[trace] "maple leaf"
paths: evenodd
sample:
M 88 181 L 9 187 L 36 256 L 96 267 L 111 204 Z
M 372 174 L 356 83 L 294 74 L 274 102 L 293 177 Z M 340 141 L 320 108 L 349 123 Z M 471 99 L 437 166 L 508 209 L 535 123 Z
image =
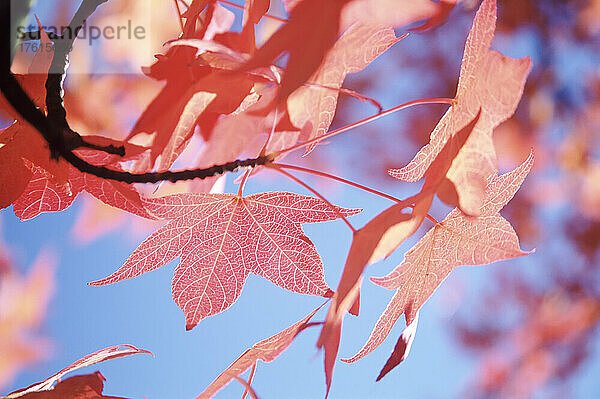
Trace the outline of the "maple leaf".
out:
M 104 377 L 99 373 L 95 373 L 85 376 L 80 376 L 68 379 L 60 382 L 63 376 L 73 371 L 105 361 L 121 357 L 145 353 L 154 356 L 151 352 L 127 344 L 108 347 L 87 355 L 68 366 L 52 376 L 39 383 L 32 385 L 28 388 L 16 391 L 3 398 L 3 399 L 30 398 L 63 398 L 67 397 L 80 398 L 105 398 L 98 395 L 102 392 Z M 66 383 L 69 379 L 72 382 Z
M 139 246 L 120 269 L 110 276 L 89 284 L 94 285 L 111 284 L 155 269 L 180 256 L 182 261 L 176 269 L 172 285 L 173 298 L 186 315 L 186 329 L 191 329 L 206 317 L 222 312 L 234 303 L 240 294 L 248 274 L 252 273 L 266 278 L 282 288 L 299 293 L 326 296 L 332 294 L 324 280 L 322 263 L 313 244 L 302 232 L 301 223 L 322 222 L 356 214 L 361 211 L 336 207 L 332 209 L 327 203 L 319 199 L 286 192 L 273 192 L 240 197 L 230 194 L 178 194 L 144 201 L 146 208 L 158 218 L 170 220 L 166 225 L 154 233 Z
M 414 22 L 435 16 L 439 9 L 442 5 L 429 0 L 354 0 L 346 5 L 341 15 L 341 26 L 346 27 L 358 21 L 363 23 L 389 25 L 396 27 L 404 26 Z
M 389 244 L 383 237 L 392 232 L 399 245 L 402 240 L 409 237 L 412 233 L 411 229 L 404 227 L 404 234 L 399 234 L 398 226 L 411 224 L 413 217 L 401 211 L 407 207 L 408 203 L 398 203 L 380 213 L 362 228 L 354 233 L 352 243 L 341 278 L 329 309 L 317 343 L 317 348 L 325 348 L 324 361 L 327 397 L 331 386 L 333 371 L 338 352 L 344 315 L 349 312 L 358 316 L 359 300 L 359 290 L 362 272 L 367 264 L 377 260 L 380 254 L 389 250 Z
M 215 123 L 219 115 L 232 113 L 249 93 L 253 85 L 253 81 L 243 74 L 235 74 L 224 72 L 196 62 L 197 49 L 187 46 L 173 46 L 165 54 L 157 56 L 157 60 L 151 67 L 143 69 L 146 75 L 156 80 L 165 80 L 166 84 L 141 115 L 127 138 L 130 139 L 141 133 L 156 133 L 152 147 L 151 165 L 161 154 L 162 158 L 158 169 L 162 171 L 168 169 L 187 144 L 197 124 L 201 125 L 201 133 L 205 139 L 209 139 Z M 202 20 L 201 28 L 196 29 L 196 19 L 207 3 L 197 3 L 187 11 L 187 20 L 182 39 L 194 39 L 211 40 L 218 33 L 226 32 L 233 22 L 233 14 L 215 2 L 211 2 Z
M 339 284 L 325 320 L 317 345 L 325 348 L 325 368 L 327 393 L 331 384 L 331 379 L 340 341 L 343 318 L 347 310 L 358 316 L 359 300 L 358 292 L 362 273 L 367 265 L 378 261 L 388 256 L 403 242 L 415 233 L 422 223 L 429 210 L 435 194 L 447 191 L 445 176 L 453 161 L 470 135 L 479 118 L 480 112 L 472 121 L 447 142 L 430 167 L 426 174 L 426 179 L 421 192 L 388 208 L 369 221 L 365 226 L 354 233 L 352 242 Z M 411 214 L 402 211 L 415 203 Z
M 35 129 L 27 123 L 17 119 L 13 124 L 0 132 L 0 164 L 3 168 L 0 172 L 0 210 L 13 203 L 15 214 L 24 220 L 33 218 L 42 212 L 59 211 L 69 207 L 79 192 L 86 190 L 105 203 L 144 217 L 152 218 L 141 205 L 139 195 L 131 185 L 106 180 L 80 172 L 63 160 L 57 161 L 51 158 L 47 143 Z M 29 74 L 21 77 L 21 83 L 29 89 L 29 93 L 41 109 L 45 109 L 45 89 L 44 85 L 53 55 L 53 47 L 49 46 L 52 42 L 42 30 L 40 47 L 29 68 Z M 129 160 L 138 155 L 146 149 L 130 144 L 125 144 L 126 156 L 122 158 L 97 151 L 81 150 L 76 152 L 90 163 L 101 166 L 113 165 L 117 162 Z M 103 146 L 108 145 L 119 146 L 124 143 L 97 136 L 88 136 L 84 138 L 90 143 Z
M 318 85 L 326 87 L 300 87 L 288 98 L 287 103 L 290 121 L 303 131 L 302 140 L 304 141 L 321 136 L 327 132 L 332 122 L 337 105 L 338 93 L 347 74 L 359 72 L 399 40 L 390 27 L 378 25 L 370 25 L 354 24 L 344 33 L 327 54 L 319 69 L 307 81 L 312 85 Z M 316 143 L 306 148 L 307 155 L 314 148 Z
M 257 50 L 253 56 L 241 69 L 246 71 L 271 65 L 279 55 L 287 50 L 289 58 L 278 94 L 277 103 L 284 103 L 290 94 L 308 80 L 319 67 L 324 59 L 327 52 L 334 44 L 339 34 L 339 16 L 343 7 L 349 0 L 339 0 L 323 2 L 319 0 L 301 0 L 291 11 L 287 23 L 272 35 L 262 47 Z
M 378 214 L 363 227 L 354 233 L 351 245 L 345 265 L 319 340 L 321 342 L 328 340 L 329 331 L 335 331 L 331 326 L 339 325 L 345 312 L 340 312 L 339 305 L 344 302 L 349 294 L 358 287 L 360 278 L 366 266 L 376 262 L 390 255 L 401 243 L 414 234 L 421 225 L 429 210 L 434 197 L 435 193 L 444 188 L 445 176 L 453 161 L 468 138 L 479 118 L 479 113 L 478 116 L 447 142 L 427 171 L 425 182 L 421 191 L 416 195 L 399 202 Z M 411 214 L 402 211 L 415 203 Z
M 481 110 L 481 116 L 471 136 L 449 170 L 447 176 L 456 188 L 460 209 L 471 215 L 475 215 L 481 207 L 487 177 L 497 174 L 497 161 L 492 139 L 493 129 L 513 114 L 521 97 L 525 81 L 531 67 L 530 58 L 514 59 L 489 49 L 493 38 L 496 16 L 496 0 L 484 0 L 477 13 L 465 47 L 455 103 L 442 118 L 432 133 L 430 143 L 422 148 L 408 165 L 400 169 L 392 169 L 387 172 L 394 177 L 406 181 L 416 181 L 423 177 L 428 168 L 449 139 Z
M 481 208 L 479 217 L 471 217 L 456 208 L 440 223 L 436 224 L 405 256 L 405 260 L 387 276 L 379 278 L 370 278 L 374 283 L 389 289 L 397 289 L 396 293 L 375 326 L 366 344 L 354 357 L 343 361 L 353 362 L 369 354 L 383 342 L 400 316 L 404 313 L 408 326 L 412 323 L 421 307 L 453 269 L 461 265 L 479 265 L 530 254 L 520 249 L 517 235 L 509 223 L 498 212 L 508 203 L 522 183 L 533 165 L 533 152 L 527 160 L 514 171 L 500 176 L 488 177 L 483 204 Z
M 8 396 L 14 398 L 18 397 L 24 399 L 62 399 L 66 398 L 75 399 L 125 399 L 121 397 L 107 396 L 102 395 L 105 378 L 98 370 L 96 372 L 89 374 L 74 376 L 58 382 L 52 390 L 37 392 L 31 392 L 27 393 L 22 396 Z
M 314 315 L 324 304 L 314 310 L 301 320 L 275 335 L 257 343 L 247 350 L 214 380 L 196 399 L 208 399 L 214 396 L 220 390 L 228 384 L 235 376 L 239 376 L 252 367 L 256 367 L 258 360 L 265 362 L 272 362 L 288 348 L 299 332 L 306 328 L 309 321 Z
M 50 154 L 45 141 L 37 131 L 27 123 L 21 121 L 21 116 L 7 103 L 5 98 L 0 96 L 0 108 L 16 121 L 13 124 L 0 131 L 0 164 L 1 168 L 0 175 L 0 209 L 7 207 L 21 196 L 33 174 L 24 162 L 23 158 L 42 166 L 63 183 L 66 179 L 66 174 L 56 163 L 50 160 Z M 46 91 L 44 86 L 49 68 L 52 61 L 54 52 L 52 43 L 42 28 L 40 45 L 28 69 L 28 74 L 16 76 L 20 84 L 34 102 L 40 109 L 45 110 L 45 99 Z
M 77 169 L 64 161 L 54 162 L 68 173 L 64 182 L 57 180 L 55 176 L 44 168 L 26 160 L 25 164 L 31 171 L 31 177 L 26 187 L 18 199 L 14 201 L 13 207 L 15 214 L 23 220 L 28 220 L 44 212 L 54 212 L 61 211 L 70 206 L 79 193 L 86 191 L 106 204 L 146 218 L 153 219 L 152 215 L 147 212 L 143 205 L 139 194 L 131 185 L 102 178 L 81 172 Z M 93 150 L 80 150 L 76 151 L 81 157 L 92 164 L 100 166 L 111 166 L 118 169 L 117 161 L 124 161 L 132 159 L 140 155 L 144 148 L 129 144 L 125 144 L 126 156 L 122 157 Z M 101 145 L 121 145 L 121 142 L 97 136 L 86 136 L 86 141 Z

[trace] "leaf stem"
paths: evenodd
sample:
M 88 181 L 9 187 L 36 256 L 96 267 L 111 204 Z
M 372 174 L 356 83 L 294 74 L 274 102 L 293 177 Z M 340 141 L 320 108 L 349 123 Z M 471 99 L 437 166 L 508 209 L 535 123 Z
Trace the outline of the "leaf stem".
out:
M 323 172 L 302 167 L 298 166 L 291 165 L 278 163 L 275 163 L 270 165 L 272 168 L 273 166 L 286 169 L 290 169 L 315 175 L 337 181 L 354 187 L 362 190 L 398 203 L 405 202 L 411 198 L 402 200 L 387 194 L 379 191 L 345 179 Z M 426 218 L 435 224 L 440 224 L 434 217 L 427 213 Z M 412 204 L 407 206 L 413 209 L 416 205 Z
M 179 5 L 179 1 L 177 0 L 173 0 L 175 4 L 176 9 L 178 14 L 180 27 L 182 32 L 184 31 L 184 26 L 182 13 Z
M 342 219 L 346 225 L 350 228 L 353 233 L 357 233 L 357 231 L 347 219 L 347 218 L 338 211 L 337 208 L 326 199 L 317 191 L 302 181 L 298 178 L 282 169 L 279 165 L 275 164 L 267 164 L 265 166 L 274 170 L 284 175 L 290 179 L 294 181 L 308 190 L 314 194 L 319 198 L 328 204 L 338 217 Z
M 274 134 L 277 122 L 278 116 L 278 108 L 275 108 L 274 114 L 274 118 L 271 130 L 270 130 L 267 138 L 263 146 L 259 155 L 260 156 L 265 156 L 267 148 Z
M 292 165 L 277 163 L 273 166 L 278 166 L 285 169 L 290 169 L 311 174 L 340 182 L 354 187 L 390 200 L 396 202 L 402 202 L 402 200 L 392 196 L 379 191 L 345 179 L 327 173 L 306 168 Z
M 279 151 L 274 154 L 275 157 L 280 156 L 282 154 L 287 153 L 334 136 L 352 129 L 366 124 L 393 113 L 416 105 L 429 104 L 447 104 L 452 105 L 455 103 L 455 99 L 445 98 L 430 98 L 428 99 L 424 99 L 414 100 L 394 107 L 346 126 L 327 133 L 327 134 L 314 138 Z
M 436 225 L 441 224 L 435 218 L 428 213 L 426 213 L 425 216 L 426 218 Z M 410 205 L 407 206 L 413 209 L 414 209 L 416 205 L 414 204 L 412 204 Z
M 240 197 L 241 198 L 243 193 L 243 189 L 247 180 L 248 177 L 252 170 L 253 169 L 248 169 L 244 174 L 241 182 L 240 183 L 238 191 L 238 197 Z
M 247 382 L 250 387 L 251 385 L 256 371 L 257 365 L 257 361 L 255 361 L 251 369 Z M 248 387 L 246 387 L 241 399 L 245 399 L 247 395 L 249 392 Z
M 268 14 L 264 14 L 264 17 L 283 23 L 289 22 L 285 19 Z M 244 9 L 244 6 L 225 0 L 217 0 L 221 3 L 229 5 L 236 8 L 243 9 Z

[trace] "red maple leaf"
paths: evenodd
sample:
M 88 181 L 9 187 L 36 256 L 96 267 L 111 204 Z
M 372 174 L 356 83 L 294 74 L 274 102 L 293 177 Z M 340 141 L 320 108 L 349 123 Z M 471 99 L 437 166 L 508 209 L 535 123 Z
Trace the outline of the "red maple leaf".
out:
M 13 207 L 15 214 L 23 220 L 31 219 L 43 212 L 51 212 L 62 211 L 70 206 L 79 193 L 86 191 L 103 202 L 107 204 L 145 218 L 154 218 L 146 210 L 143 205 L 139 194 L 132 185 L 105 179 L 92 175 L 83 173 L 64 161 L 48 161 L 64 169 L 68 173 L 64 181 L 59 180 L 50 172 L 43 167 L 25 160 L 25 164 L 31 171 L 31 178 L 19 198 L 14 201 Z M 93 150 L 77 150 L 78 155 L 90 163 L 99 166 L 105 166 L 109 165 L 113 168 L 119 169 L 117 162 L 129 160 L 136 157 L 146 149 L 130 144 L 125 144 L 126 153 L 125 157 L 116 156 Z M 123 145 L 120 142 L 97 136 L 85 136 L 87 141 L 100 145 Z
M 143 112 L 128 137 L 129 139 L 141 133 L 156 134 L 152 147 L 151 165 L 161 155 L 162 159 L 158 170 L 167 170 L 185 147 L 193 134 L 197 124 L 201 125 L 201 133 L 205 139 L 210 138 L 214 124 L 220 115 L 234 112 L 253 87 L 253 81 L 244 74 L 234 74 L 229 71 L 225 72 L 201 62 L 197 55 L 198 49 L 181 45 L 170 47 L 166 54 L 158 55 L 155 63 L 143 71 L 151 78 L 166 82 L 164 87 Z M 206 6 L 206 2 L 195 2 L 186 14 L 187 18 L 182 39 L 195 39 L 210 40 L 218 33 L 227 31 L 233 22 L 233 18 L 223 17 L 232 13 L 215 2 L 210 2 L 201 19 L 200 27 L 196 29 L 197 14 Z
M 360 71 L 399 40 L 394 33 L 393 29 L 385 26 L 355 24 L 344 33 L 327 54 L 320 67 L 308 80 L 309 86 L 300 87 L 288 98 L 287 103 L 290 121 L 303 132 L 301 139 L 306 140 L 321 136 L 327 132 L 332 122 L 336 109 L 338 97 L 338 91 L 348 73 L 355 73 Z M 313 150 L 316 144 L 307 147 L 306 154 Z
M 122 397 L 106 396 L 102 395 L 104 387 L 105 378 L 98 370 L 94 373 L 70 377 L 57 383 L 53 389 L 47 391 L 31 392 L 17 397 L 24 399 L 63 399 L 67 398 L 72 399 L 125 399 Z
M 344 361 L 353 362 L 369 354 L 383 342 L 400 316 L 404 313 L 408 326 L 412 323 L 421 307 L 453 269 L 461 265 L 479 265 L 529 254 L 520 250 L 518 238 L 512 227 L 498 212 L 508 203 L 522 183 L 533 165 L 533 152 L 520 167 L 507 174 L 488 178 L 483 203 L 478 217 L 471 217 L 456 208 L 440 223 L 436 224 L 413 248 L 406 253 L 405 260 L 387 276 L 380 278 L 370 278 L 373 282 L 385 288 L 398 290 L 377 323 L 365 346 L 353 357 Z
M 16 115 L 18 119 L 10 126 L 0 132 L 0 167 L 0 210 L 14 203 L 15 214 L 24 220 L 33 218 L 43 212 L 61 211 L 67 208 L 81 191 L 86 190 L 100 200 L 108 204 L 143 217 L 152 218 L 143 208 L 138 192 L 130 185 L 106 180 L 80 172 L 63 160 L 57 161 L 51 158 L 47 143 L 37 131 L 29 124 L 20 120 L 20 116 Z M 21 77 L 21 82 L 41 109 L 45 109 L 45 83 L 53 54 L 52 42 L 42 30 L 40 47 L 29 68 L 29 74 Z M 146 149 L 130 144 L 125 144 L 126 154 L 123 158 L 98 151 L 86 150 L 76 151 L 79 155 L 92 164 L 118 168 L 117 162 L 130 160 Z M 90 143 L 103 146 L 111 145 L 120 147 L 121 142 L 97 136 L 88 136 L 84 138 Z
M 348 311 L 358 316 L 359 300 L 358 294 L 362 273 L 367 265 L 378 261 L 388 256 L 405 240 L 417 231 L 427 214 L 436 193 L 451 191 L 447 186 L 445 177 L 455 158 L 470 135 L 479 118 L 480 112 L 472 121 L 447 142 L 425 174 L 426 180 L 420 193 L 406 200 L 401 201 L 385 210 L 368 222 L 365 226 L 354 233 L 352 242 L 341 278 L 331 304 L 318 341 L 316 346 L 325 348 L 325 368 L 327 392 L 330 386 L 341 335 L 341 328 L 344 315 Z M 414 202 L 414 207 L 411 215 L 402 211 Z
M 186 315 L 186 329 L 191 329 L 206 317 L 222 312 L 234 303 L 240 294 L 248 274 L 253 273 L 268 279 L 278 286 L 295 292 L 315 295 L 328 296 L 332 294 L 324 280 L 322 263 L 314 246 L 301 230 L 301 223 L 312 223 L 338 219 L 340 215 L 349 216 L 361 211 L 336 207 L 332 209 L 327 203 L 319 199 L 286 192 L 272 192 L 241 197 L 230 194 L 179 194 L 144 201 L 146 208 L 159 218 L 171 221 L 154 233 L 139 246 L 121 268 L 109 277 L 89 284 L 100 285 L 113 283 L 151 271 L 181 256 L 181 263 L 176 269 L 172 285 L 173 298 Z
M 104 377 L 99 373 L 93 373 L 89 375 L 81 376 L 70 378 L 60 382 L 63 376 L 73 371 L 108 360 L 131 355 L 145 353 L 154 356 L 151 352 L 137 348 L 131 345 L 116 345 L 99 350 L 83 357 L 52 376 L 39 383 L 30 386 L 30 387 L 16 391 L 6 396 L 4 399 L 14 399 L 22 397 L 34 399 L 75 398 L 85 399 L 98 398 L 106 398 L 100 394 L 102 393 Z
M 318 0 L 302 0 L 291 11 L 287 23 L 272 35 L 262 47 L 258 49 L 250 60 L 241 68 L 247 71 L 257 68 L 269 66 L 286 50 L 290 56 L 282 79 L 277 100 L 279 104 L 284 103 L 290 94 L 308 80 L 311 75 L 318 69 L 324 59 L 326 54 L 334 44 L 339 34 L 339 16 L 343 7 L 349 0 L 322 1 Z
M 0 95 L 0 109 L 16 120 L 12 125 L 0 131 L 0 167 L 0 209 L 7 207 L 15 201 L 23 193 L 33 174 L 24 162 L 23 158 L 42 166 L 49 171 L 61 182 L 66 181 L 66 173 L 63 169 L 64 165 L 58 166 L 57 162 L 51 161 L 47 144 L 40 134 L 27 123 L 21 121 L 21 117 L 6 101 L 4 97 Z M 53 58 L 53 45 L 46 33 L 42 29 L 40 44 L 26 75 L 17 75 L 20 84 L 39 108 L 45 110 L 45 99 L 46 91 L 44 86 L 49 68 Z
M 456 97 L 456 102 L 442 118 L 432 133 L 430 143 L 421 149 L 408 165 L 400 169 L 393 169 L 387 172 L 395 178 L 407 181 L 416 181 L 423 177 L 428 168 L 449 139 L 463 126 L 473 119 L 481 108 L 481 116 L 471 136 L 449 170 L 447 176 L 456 188 L 460 209 L 473 216 L 481 207 L 487 178 L 497 174 L 497 161 L 492 139 L 493 129 L 513 114 L 522 94 L 525 80 L 531 67 L 530 58 L 514 59 L 489 49 L 493 38 L 496 16 L 496 0 L 485 0 L 478 11 L 466 43 Z

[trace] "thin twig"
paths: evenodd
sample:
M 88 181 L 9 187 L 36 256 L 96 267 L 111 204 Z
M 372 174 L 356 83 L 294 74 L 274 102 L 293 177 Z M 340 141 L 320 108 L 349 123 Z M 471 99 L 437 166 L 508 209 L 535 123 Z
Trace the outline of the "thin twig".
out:
M 376 120 L 382 117 L 412 106 L 423 104 L 447 104 L 452 105 L 455 103 L 455 99 L 445 98 L 431 98 L 429 99 L 424 99 L 414 100 L 394 107 L 346 126 L 330 132 L 322 136 L 317 137 L 295 145 L 286 149 L 281 150 L 274 154 L 277 157 L 282 154 L 295 150 L 326 139 Z
M 319 198 L 328 204 L 337 216 L 343 220 L 346 225 L 350 228 L 353 233 L 357 233 L 357 231 L 344 215 L 341 214 L 337 208 L 326 199 L 317 191 L 293 175 L 285 171 L 276 164 L 270 164 L 268 165 L 264 165 L 284 175 L 294 181 L 308 190 L 314 194 Z
M 184 30 L 184 26 L 182 13 L 180 8 L 178 0 L 174 0 L 175 6 L 178 14 L 180 26 L 182 33 Z
M 248 379 L 247 384 L 251 387 L 252 382 L 256 371 L 257 365 L 257 361 L 255 361 L 251 369 Z M 249 391 L 248 387 L 246 387 L 241 399 L 245 399 Z
M 400 203 L 411 201 L 417 196 L 413 196 L 406 199 L 402 200 L 387 194 L 374 189 L 372 189 L 354 182 L 326 173 L 302 167 L 292 165 L 277 163 L 271 165 L 273 166 L 277 166 L 281 168 L 294 170 L 311 174 L 322 177 L 331 179 L 354 187 L 362 190 L 379 196 L 395 202 Z M 433 217 L 428 212 L 425 217 L 436 225 L 440 223 Z M 416 206 L 413 204 L 408 204 L 407 207 L 413 208 Z
M 277 166 L 286 169 L 290 169 L 315 175 L 331 179 L 354 187 L 390 200 L 398 203 L 404 201 L 397 198 L 379 191 L 367 187 L 362 185 L 327 173 L 314 170 L 302 167 L 291 165 L 278 163 L 274 163 L 273 166 Z
M 283 23 L 287 23 L 289 21 L 288 20 L 269 14 L 264 14 L 264 17 Z M 219 2 L 237 8 L 242 9 L 246 8 L 244 6 L 225 0 L 218 0 Z

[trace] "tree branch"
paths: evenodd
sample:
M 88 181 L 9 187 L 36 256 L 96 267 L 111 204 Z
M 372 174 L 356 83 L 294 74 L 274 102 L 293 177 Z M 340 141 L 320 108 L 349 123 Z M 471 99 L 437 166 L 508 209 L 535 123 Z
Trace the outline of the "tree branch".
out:
M 73 153 L 72 149 L 83 147 L 99 149 L 109 152 L 116 146 L 102 147 L 87 143 L 78 135 L 65 138 L 64 133 L 65 123 L 67 128 L 66 117 L 62 103 L 62 74 L 54 74 L 61 78 L 57 90 L 56 79 L 45 87 L 52 93 L 46 93 L 51 97 L 53 109 L 51 118 L 50 108 L 47 116 L 37 108 L 31 99 L 23 89 L 10 70 L 11 65 L 11 50 L 9 40 L 0 41 L 0 88 L 8 103 L 20 114 L 23 119 L 34 127 L 43 137 L 47 141 L 52 152 L 66 161 L 82 172 L 94 175 L 101 178 L 128 183 L 155 183 L 163 181 L 169 181 L 173 182 L 198 178 L 202 179 L 234 171 L 244 167 L 255 167 L 261 165 L 267 165 L 273 161 L 273 157 L 268 155 L 246 160 L 238 160 L 202 169 L 135 174 L 90 164 Z M 84 0 L 70 24 L 75 27 L 71 32 L 78 32 L 86 18 L 101 4 L 108 0 Z M 3 37 L 10 37 L 10 1 L 1 1 L 0 6 L 0 29 Z M 66 38 L 61 48 L 67 55 L 77 34 L 73 34 L 72 39 Z M 54 67 L 68 65 L 68 58 L 59 57 L 57 61 L 53 62 Z M 56 96 L 58 92 L 58 102 Z
M 62 134 L 52 134 L 53 143 L 50 143 L 51 155 L 56 158 L 60 155 L 59 147 L 71 150 L 78 148 L 91 148 L 113 154 L 125 156 L 125 146 L 112 146 L 105 147 L 87 143 L 83 137 L 71 129 L 67 120 L 63 100 L 64 91 L 63 84 L 69 64 L 69 56 L 76 38 L 89 16 L 96 10 L 98 6 L 109 0 L 83 0 L 67 28 L 57 37 L 50 37 L 54 44 L 54 56 L 48 74 L 46 82 L 46 98 L 47 118 L 51 124 L 62 130 Z

